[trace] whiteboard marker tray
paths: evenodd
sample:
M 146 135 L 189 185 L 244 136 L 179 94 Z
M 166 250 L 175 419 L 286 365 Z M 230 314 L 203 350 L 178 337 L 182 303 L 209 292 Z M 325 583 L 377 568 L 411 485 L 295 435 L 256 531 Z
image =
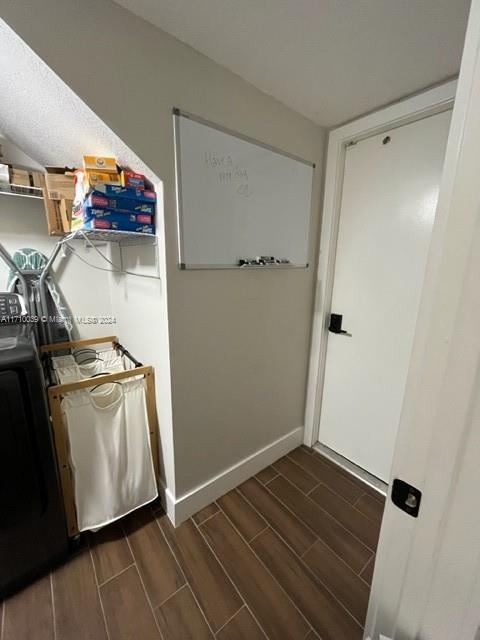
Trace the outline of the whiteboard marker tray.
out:
M 205 264 L 195 265 L 180 263 L 178 267 L 182 270 L 189 270 L 226 269 L 249 270 L 273 270 L 296 269 L 304 269 L 309 267 L 308 263 L 299 265 L 290 263 L 286 264 L 277 264 L 255 265 L 247 265 L 229 264 L 221 265 L 215 264 L 209 265 Z

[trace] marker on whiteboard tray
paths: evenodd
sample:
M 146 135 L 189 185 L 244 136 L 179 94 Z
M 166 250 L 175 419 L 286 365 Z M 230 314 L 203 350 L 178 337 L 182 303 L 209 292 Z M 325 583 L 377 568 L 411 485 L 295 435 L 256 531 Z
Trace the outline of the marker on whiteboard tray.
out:
M 290 260 L 286 258 L 282 258 L 278 259 L 273 256 L 258 256 L 254 258 L 241 258 L 238 262 L 238 266 L 242 267 L 249 266 L 258 266 L 281 265 L 285 265 L 290 264 Z

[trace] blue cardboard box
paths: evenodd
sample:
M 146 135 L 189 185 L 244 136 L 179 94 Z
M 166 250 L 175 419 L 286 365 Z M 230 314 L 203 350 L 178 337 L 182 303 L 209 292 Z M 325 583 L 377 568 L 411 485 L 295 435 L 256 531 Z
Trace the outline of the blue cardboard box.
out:
M 138 188 L 125 187 L 109 184 L 101 184 L 93 193 L 96 195 L 102 195 L 114 198 L 123 198 L 137 200 L 142 201 L 140 202 L 156 203 L 156 194 L 154 191 L 138 189 Z
M 155 227 L 151 224 L 143 224 L 129 221 L 119 222 L 103 219 L 93 218 L 89 220 L 86 220 L 81 228 L 86 229 L 113 230 L 141 233 L 152 235 L 155 235 Z
M 103 219 L 113 221 L 120 223 L 127 222 L 134 222 L 144 224 L 153 224 L 154 220 L 153 216 L 149 214 L 128 212 L 120 212 L 116 210 L 107 209 L 90 207 L 91 206 L 83 206 L 82 213 L 84 220 L 88 220 L 93 218 L 98 219 Z
M 133 199 L 122 197 L 112 197 L 93 191 L 86 199 L 84 203 L 84 207 L 89 207 L 107 209 L 118 211 L 123 211 L 135 213 L 142 213 L 154 216 L 156 207 L 155 203 L 142 201 L 138 199 Z

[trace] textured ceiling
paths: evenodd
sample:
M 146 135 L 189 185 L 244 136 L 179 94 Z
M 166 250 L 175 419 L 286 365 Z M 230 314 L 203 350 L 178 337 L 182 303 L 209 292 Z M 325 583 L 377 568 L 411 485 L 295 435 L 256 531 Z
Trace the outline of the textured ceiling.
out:
M 320 125 L 331 126 L 347 120 L 457 74 L 460 62 L 470 0 L 115 0 L 119 4 L 180 39 Z
M 42 165 L 80 166 L 84 154 L 113 155 L 124 165 L 134 167 L 147 173 L 152 180 L 158 183 L 158 179 L 120 139 L 14 32 L 4 21 L 0 19 L 0 75 L 3 87 L 8 87 L 8 91 L 0 91 L 0 132 L 26 154 Z

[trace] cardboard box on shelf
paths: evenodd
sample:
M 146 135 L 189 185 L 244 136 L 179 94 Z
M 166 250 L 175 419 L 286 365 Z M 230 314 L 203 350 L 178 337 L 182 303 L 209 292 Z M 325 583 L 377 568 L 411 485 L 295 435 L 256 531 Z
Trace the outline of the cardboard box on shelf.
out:
M 148 214 L 152 216 L 155 215 L 156 206 L 154 202 L 146 202 L 137 199 L 121 198 L 109 197 L 97 191 L 93 191 L 85 200 L 85 205 L 91 207 L 101 208 L 119 211 Z
M 10 167 L 10 183 L 12 192 L 26 195 L 30 195 L 30 179 L 29 172 L 26 170 L 13 167 Z
M 156 192 L 151 190 L 145 190 L 133 188 L 129 188 L 115 185 L 104 184 L 98 186 L 96 190 L 96 195 L 105 195 L 108 197 L 124 198 L 138 200 L 143 202 L 156 203 Z
M 47 167 L 45 177 L 46 187 L 49 198 L 53 200 L 73 200 L 75 195 L 74 175 L 73 170 L 65 167 Z
M 73 200 L 60 200 L 60 214 L 62 225 L 62 230 L 66 233 L 70 233 L 71 229 L 72 210 L 73 204 Z
M 48 194 L 45 192 L 44 202 L 49 235 L 56 236 L 62 236 L 71 232 L 71 215 L 73 202 L 70 200 L 53 200 L 48 198 Z
M 121 173 L 121 186 L 128 188 L 141 189 L 141 190 L 145 189 L 145 177 L 143 174 L 137 173 L 127 169 L 123 169 Z
M 25 186 L 30 187 L 30 178 L 28 170 L 21 169 L 14 167 L 10 167 L 10 181 L 11 185 L 21 186 Z
M 83 157 L 83 166 L 86 171 L 103 172 L 114 173 L 118 173 L 117 163 L 116 158 L 112 157 L 108 157 L 91 155 L 87 155 Z
M 155 235 L 155 227 L 151 216 L 143 214 L 125 213 L 121 213 L 104 209 L 97 209 L 87 206 L 74 209 L 72 216 L 72 220 L 71 227 L 72 231 L 83 229 L 102 229 L 146 233 L 151 235 Z
M 40 172 L 28 169 L 8 165 L 9 179 L 10 187 L 12 192 L 27 195 L 36 195 L 41 196 L 40 190 L 43 185 L 42 178 L 43 174 Z
M 152 224 L 154 220 L 152 215 L 141 213 L 125 212 L 121 212 L 114 210 L 102 208 L 96 208 L 91 206 L 85 205 L 78 214 L 82 216 L 85 221 L 93 218 L 100 219 L 105 219 L 119 223 L 128 222 L 135 222 L 143 224 Z
M 126 221 L 123 222 L 119 221 L 112 221 L 105 219 L 99 219 L 93 218 L 84 222 L 81 228 L 93 230 L 94 229 L 122 231 L 146 234 L 151 235 L 155 235 L 155 227 L 151 224 L 144 224 Z
M 121 186 L 120 177 L 119 173 L 109 172 L 105 172 L 90 170 L 85 170 L 85 177 L 89 188 L 95 189 L 100 184 L 104 184 L 104 183 Z
M 106 183 L 120 185 L 120 176 L 116 158 L 92 155 L 87 155 L 83 157 L 83 163 L 85 174 L 85 179 L 89 188 L 94 188 L 101 183 Z
M 43 188 L 44 184 L 45 184 L 44 175 L 42 172 L 36 171 L 32 171 L 31 174 L 32 178 L 33 186 L 37 188 Z

